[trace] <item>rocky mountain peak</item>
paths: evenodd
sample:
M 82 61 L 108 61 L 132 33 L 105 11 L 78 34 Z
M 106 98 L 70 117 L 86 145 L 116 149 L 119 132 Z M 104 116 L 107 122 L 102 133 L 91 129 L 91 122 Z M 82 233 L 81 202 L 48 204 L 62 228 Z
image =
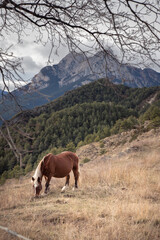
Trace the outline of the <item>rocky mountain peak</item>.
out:
M 31 109 L 37 106 L 41 106 L 51 100 L 55 99 L 63 94 L 68 91 L 81 86 L 88 83 L 96 80 L 100 78 L 107 78 L 111 81 L 116 84 L 123 84 L 130 87 L 143 87 L 160 86 L 160 73 L 148 68 L 144 69 L 134 67 L 120 64 L 110 55 L 106 56 L 101 52 L 99 52 L 92 56 L 88 56 L 87 58 L 82 54 L 70 53 L 63 58 L 58 64 L 51 66 L 47 66 L 41 69 L 41 71 L 33 77 L 32 81 L 21 89 L 15 90 L 13 94 L 19 97 L 20 104 L 24 106 L 24 109 Z M 16 105 L 14 108 L 13 105 L 11 111 L 7 111 L 7 113 L 5 109 L 4 117 L 8 119 L 12 116 L 17 113 Z M 8 109 L 13 103 L 7 100 Z
M 85 84 L 92 81 L 105 77 L 109 78 L 112 82 L 120 84 L 124 84 L 131 87 L 144 87 L 155 86 L 160 85 L 160 73 L 148 68 L 143 70 L 140 68 L 133 67 L 118 63 L 115 59 L 110 56 L 112 55 L 104 56 L 103 52 L 99 52 L 93 56 L 90 56 L 86 58 L 83 54 L 79 53 L 80 54 L 74 53 L 70 53 L 63 58 L 58 64 L 51 66 L 44 67 L 32 80 L 31 87 L 36 86 L 39 90 L 48 87 L 51 82 L 56 82 L 60 88 L 67 86 L 72 85 L 71 89 Z

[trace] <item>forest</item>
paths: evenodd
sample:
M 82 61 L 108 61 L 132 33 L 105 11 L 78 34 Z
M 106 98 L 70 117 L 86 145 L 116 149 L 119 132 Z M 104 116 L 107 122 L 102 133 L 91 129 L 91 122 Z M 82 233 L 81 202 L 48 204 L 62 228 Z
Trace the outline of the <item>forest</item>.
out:
M 19 164 L 4 139 L 0 138 L 0 182 L 3 183 L 8 178 L 17 177 L 30 171 L 35 167 L 44 154 L 51 152 L 55 154 L 65 150 L 75 151 L 77 147 L 90 143 L 94 141 L 99 141 L 104 138 L 111 135 L 134 129 L 137 134 L 160 126 L 160 87 L 142 88 L 131 88 L 121 85 L 108 84 L 106 79 L 101 79 L 66 93 L 61 97 L 41 107 L 35 108 L 34 110 L 26 111 L 17 115 L 8 122 L 12 136 L 19 150 L 23 156 L 23 168 L 20 168 Z M 150 101 L 154 99 L 152 103 Z M 146 128 L 146 123 L 148 123 Z

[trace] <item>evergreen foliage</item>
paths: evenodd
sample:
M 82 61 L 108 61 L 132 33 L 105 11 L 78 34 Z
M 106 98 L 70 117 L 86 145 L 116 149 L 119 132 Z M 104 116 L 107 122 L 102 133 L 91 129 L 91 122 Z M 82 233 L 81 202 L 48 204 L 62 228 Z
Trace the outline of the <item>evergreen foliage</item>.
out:
M 59 98 L 48 104 L 43 106 L 16 116 L 11 120 L 10 125 L 12 136 L 17 146 L 23 153 L 23 162 L 25 165 L 25 169 L 19 169 L 15 158 L 4 139 L 0 138 L 0 166 L 1 184 L 6 178 L 17 177 L 21 174 L 25 174 L 35 167 L 40 159 L 49 152 L 56 154 L 62 151 L 67 150 L 75 152 L 76 148 L 88 143 L 102 139 L 108 136 L 135 128 L 140 124 L 148 120 L 152 121 L 150 128 L 160 126 L 160 88 L 157 87 L 138 89 L 129 88 L 122 85 L 117 85 L 107 86 L 105 80 L 100 80 L 66 93 L 64 96 Z M 156 94 L 156 101 L 154 104 L 150 105 L 147 100 Z M 30 138 L 27 138 L 14 129 L 21 129 Z M 105 151 L 102 145 L 102 155 Z

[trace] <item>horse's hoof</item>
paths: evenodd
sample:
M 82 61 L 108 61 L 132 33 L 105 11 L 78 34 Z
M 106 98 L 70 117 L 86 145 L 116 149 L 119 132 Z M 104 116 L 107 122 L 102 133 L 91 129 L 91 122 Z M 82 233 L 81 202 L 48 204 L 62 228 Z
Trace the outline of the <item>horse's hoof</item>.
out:
M 47 194 L 47 192 L 45 192 L 40 195 L 42 196 L 46 196 Z
M 41 196 L 39 195 L 35 195 L 34 198 L 39 198 Z
M 70 187 L 67 185 L 65 186 L 61 189 L 61 193 L 65 192 L 66 189 Z
M 61 193 L 64 193 L 66 188 L 66 186 L 65 186 L 61 189 Z
M 30 197 L 30 201 L 34 201 L 35 199 L 39 197 L 40 196 L 35 195 Z

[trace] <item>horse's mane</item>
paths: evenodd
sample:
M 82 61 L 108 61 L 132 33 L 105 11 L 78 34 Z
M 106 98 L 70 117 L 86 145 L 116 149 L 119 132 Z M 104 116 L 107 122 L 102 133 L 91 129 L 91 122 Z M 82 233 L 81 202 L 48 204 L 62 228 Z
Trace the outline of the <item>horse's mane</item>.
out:
M 42 175 L 41 167 L 44 157 L 39 163 L 36 169 L 33 177 L 36 178 L 37 177 L 41 177 Z
M 34 177 L 42 177 L 42 174 L 45 161 L 48 157 L 49 156 L 52 154 L 50 153 L 48 154 L 42 158 L 42 159 L 39 163 L 35 171 Z

